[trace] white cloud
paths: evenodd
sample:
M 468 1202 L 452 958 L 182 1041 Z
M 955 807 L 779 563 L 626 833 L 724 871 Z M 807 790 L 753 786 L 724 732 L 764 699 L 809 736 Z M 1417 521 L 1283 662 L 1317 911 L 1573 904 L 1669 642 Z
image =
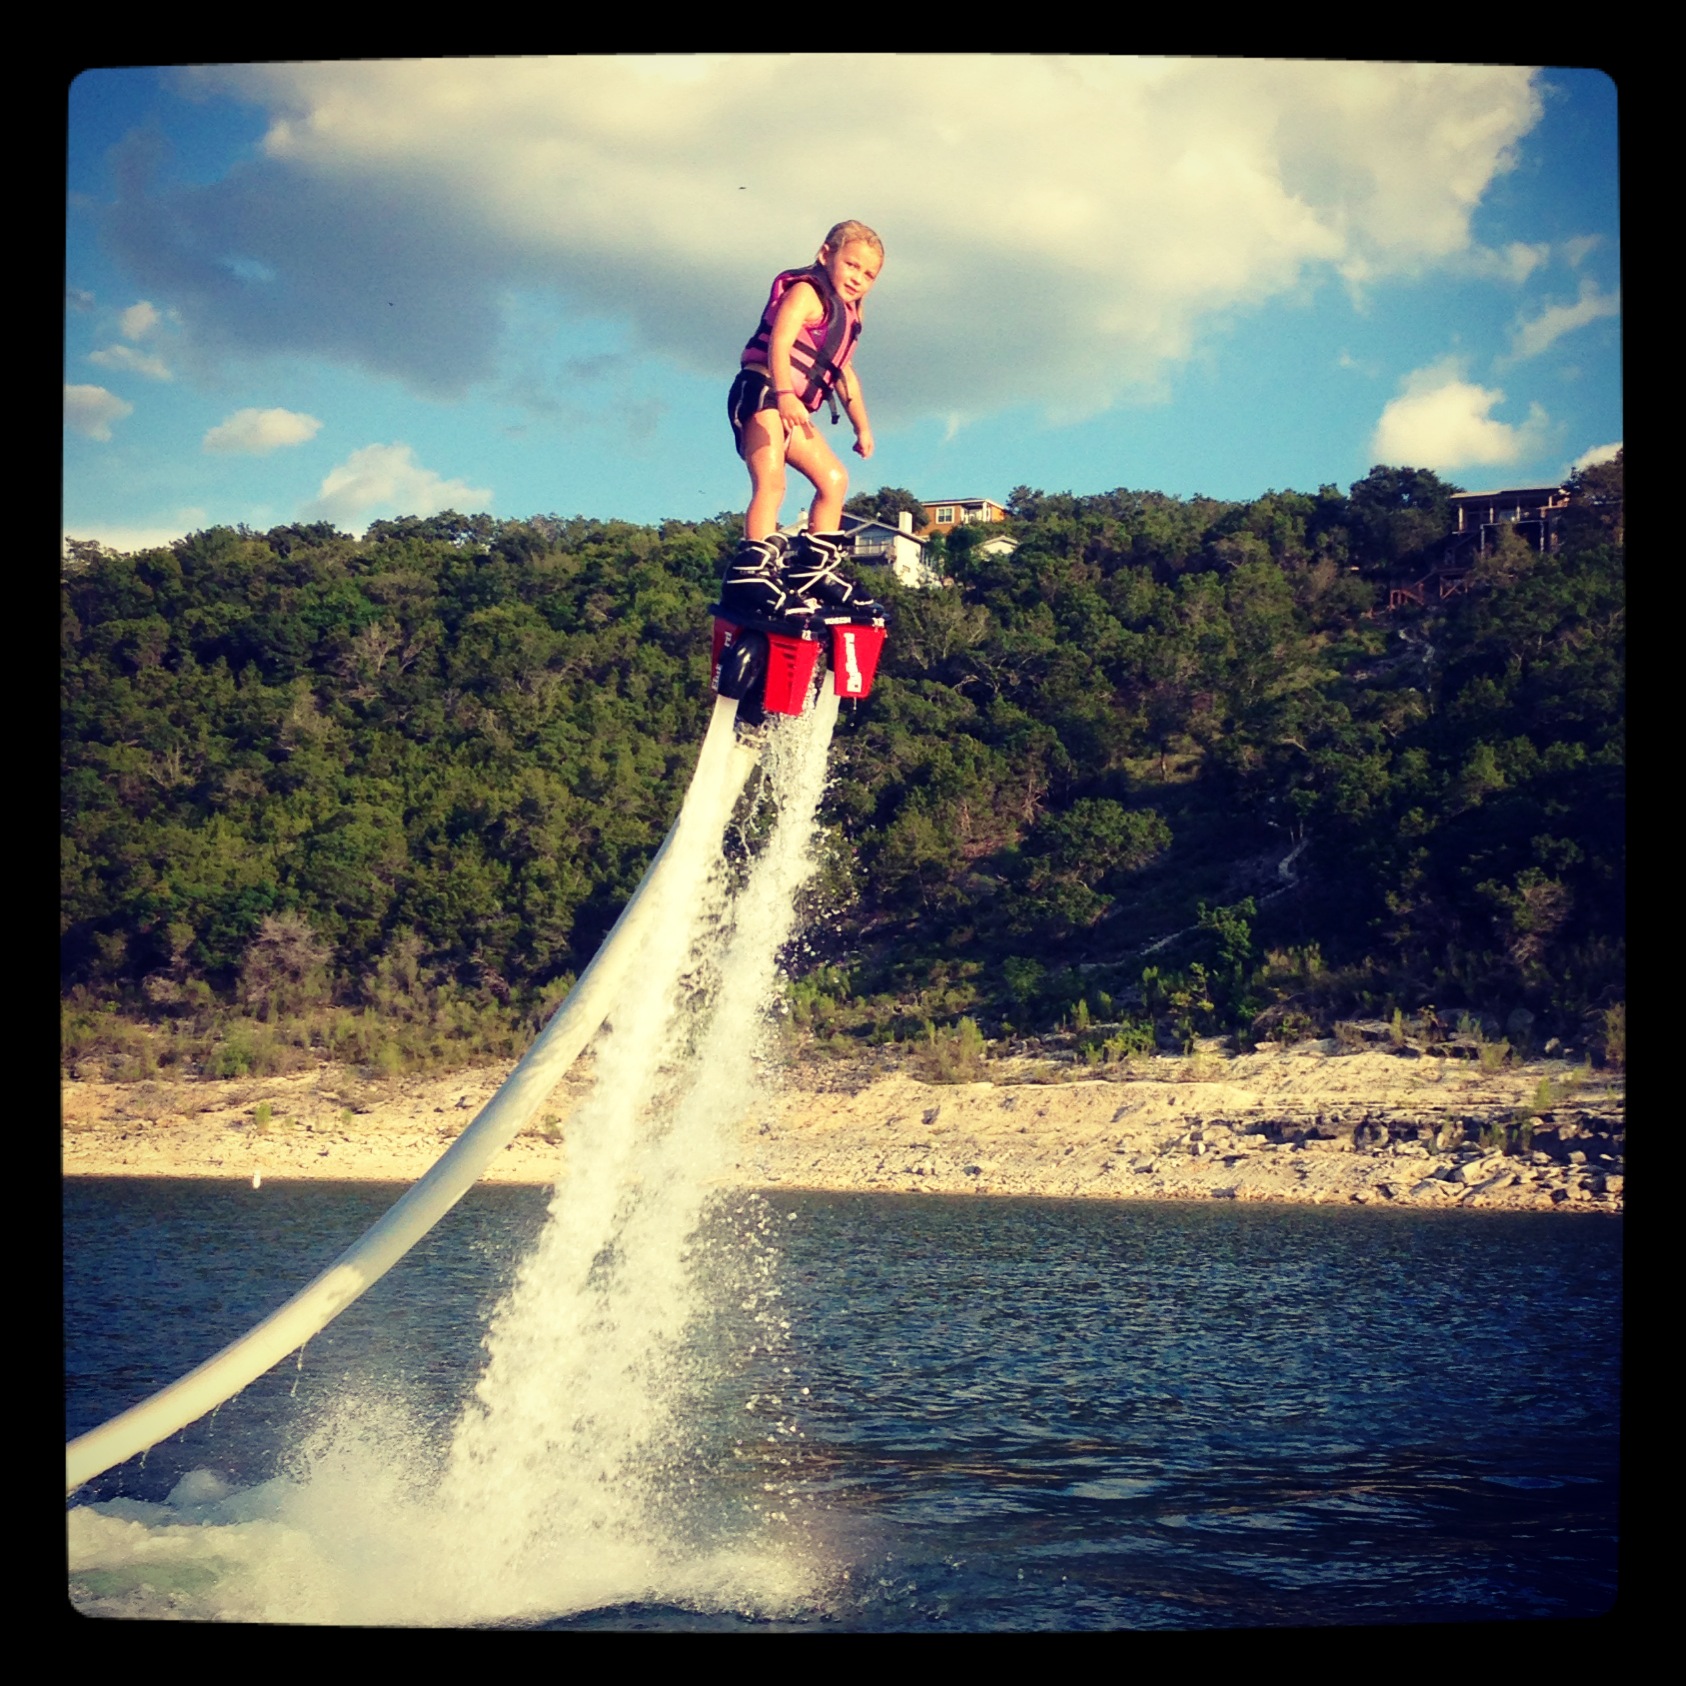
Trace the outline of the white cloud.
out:
M 429 515 L 451 507 L 467 512 L 490 505 L 492 489 L 473 487 L 461 480 L 446 480 L 416 462 L 410 446 L 374 444 L 358 449 L 324 478 L 318 496 L 306 512 L 310 519 L 325 519 L 347 529 L 364 526 L 371 519 L 406 514 Z
M 99 366 L 142 375 L 161 381 L 168 381 L 174 378 L 167 364 L 158 356 L 140 352 L 129 346 L 114 344 L 103 349 L 90 353 L 87 360 Z
M 65 539 L 93 540 L 112 550 L 127 554 L 168 546 L 176 539 L 206 527 L 208 520 L 206 509 L 197 507 L 180 508 L 165 525 L 114 525 L 97 521 L 74 523 L 66 528 Z
M 124 337 L 132 340 L 142 338 L 160 322 L 160 314 L 150 302 L 142 300 L 129 307 L 119 314 L 119 328 Z
M 1512 340 L 1511 357 L 1517 359 L 1538 356 L 1566 334 L 1591 322 L 1620 314 L 1620 291 L 1604 293 L 1590 277 L 1581 282 L 1579 296 L 1575 303 L 1567 305 L 1549 305 L 1536 316 L 1518 325 Z
M 416 390 L 453 395 L 494 375 L 512 293 L 551 287 L 576 311 L 627 322 L 635 348 L 700 372 L 730 369 L 776 269 L 809 259 L 830 221 L 857 214 L 887 240 L 885 276 L 868 308 L 866 377 L 876 413 L 976 414 L 1025 401 L 1074 415 L 1159 387 L 1214 319 L 1337 274 L 1353 282 L 1478 261 L 1470 217 L 1543 110 L 1535 73 L 1520 67 L 981 55 L 952 61 L 884 54 L 838 57 L 480 59 L 211 67 L 183 73 L 197 92 L 231 94 L 269 109 L 262 155 L 212 184 L 147 188 L 138 169 L 107 226 L 136 274 L 180 309 L 203 359 L 256 351 L 304 351 L 399 376 Z M 801 87 L 842 89 L 863 119 L 827 154 L 821 205 L 810 148 L 768 146 L 745 112 L 783 109 Z M 1527 252 L 1478 259 L 1519 273 Z
M 1572 461 L 1567 472 L 1572 474 L 1587 468 L 1612 460 L 1623 448 L 1622 441 L 1619 440 L 1590 448 Z
M 1516 285 L 1522 284 L 1532 274 L 1550 262 L 1551 250 L 1549 243 L 1512 241 L 1502 249 L 1478 248 L 1472 254 L 1471 268 L 1476 274 Z
M 206 452 L 263 455 L 280 447 L 301 444 L 314 437 L 323 425 L 318 418 L 282 408 L 243 408 L 207 431 L 201 446 Z
M 1443 470 L 1482 466 L 1504 466 L 1524 460 L 1542 448 L 1549 430 L 1549 419 L 1538 404 L 1531 405 L 1528 420 L 1518 425 L 1495 420 L 1489 412 L 1504 402 L 1504 392 L 1467 381 L 1457 360 L 1449 357 L 1407 376 L 1402 393 L 1387 404 L 1373 434 L 1371 449 L 1374 461 Z
M 75 385 L 66 383 L 64 387 L 65 424 L 85 436 L 102 442 L 111 440 L 111 425 L 130 415 L 135 406 L 97 385 Z

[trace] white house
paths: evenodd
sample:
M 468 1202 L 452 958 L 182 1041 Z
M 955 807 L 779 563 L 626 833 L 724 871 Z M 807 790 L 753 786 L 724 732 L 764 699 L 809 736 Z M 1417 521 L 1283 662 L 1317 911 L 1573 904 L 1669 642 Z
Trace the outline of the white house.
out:
M 863 565 L 889 566 L 900 583 L 913 588 L 926 588 L 941 585 L 940 578 L 923 556 L 927 539 L 914 533 L 911 512 L 898 511 L 894 526 L 881 519 L 843 515 L 843 530 L 853 538 L 853 556 Z

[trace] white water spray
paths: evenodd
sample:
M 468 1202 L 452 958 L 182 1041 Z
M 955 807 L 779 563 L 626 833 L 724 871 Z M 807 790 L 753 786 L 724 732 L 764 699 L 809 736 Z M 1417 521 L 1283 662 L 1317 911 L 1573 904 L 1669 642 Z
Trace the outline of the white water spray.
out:
M 762 778 L 776 821 L 735 895 L 721 861 L 700 859 L 680 878 L 614 1011 L 597 1057 L 594 1088 L 568 1124 L 566 1162 L 543 1231 L 489 1325 L 486 1367 L 442 1459 L 394 1404 L 345 1399 L 299 1451 L 297 1475 L 222 1498 L 204 1482 L 159 1507 L 120 1502 L 71 1512 L 73 1580 L 116 1552 L 204 1555 L 225 1570 L 205 1593 L 169 1604 L 186 1616 L 375 1623 L 452 1623 L 530 1620 L 634 1600 L 766 1613 L 806 1603 L 822 1570 L 793 1546 L 760 1460 L 738 1458 L 752 1416 L 732 1394 L 733 1324 L 765 1346 L 782 1331 L 769 1255 L 749 1225 L 727 1243 L 709 1211 L 732 1167 L 737 1127 L 762 1083 L 767 1010 L 777 985 L 777 954 L 793 933 L 796 900 L 813 867 L 815 824 L 838 701 L 826 686 L 813 710 L 769 728 Z

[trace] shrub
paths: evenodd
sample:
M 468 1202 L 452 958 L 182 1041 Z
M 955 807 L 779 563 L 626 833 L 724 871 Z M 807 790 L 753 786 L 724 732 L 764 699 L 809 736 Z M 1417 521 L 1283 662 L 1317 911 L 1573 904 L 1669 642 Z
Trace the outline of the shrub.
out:
M 1603 1059 L 1605 1064 L 1615 1070 L 1625 1070 L 1625 1002 L 1619 1002 L 1602 1011 L 1600 1028 Z
M 260 1019 L 271 1021 L 327 1000 L 330 988 L 326 967 L 332 951 L 301 913 L 289 912 L 264 916 L 257 934 L 247 946 L 240 967 L 239 994 L 243 1003 Z
M 231 1027 L 221 1041 L 206 1058 L 203 1074 L 214 1079 L 230 1079 L 249 1075 L 252 1070 L 255 1053 L 255 1039 L 252 1029 L 244 1024 L 238 1023 Z
M 975 1020 L 965 1016 L 951 1029 L 940 1030 L 927 1021 L 925 1028 L 925 1044 L 915 1061 L 915 1074 L 925 1081 L 935 1083 L 956 1083 L 980 1081 L 985 1077 L 986 1054 L 984 1040 Z

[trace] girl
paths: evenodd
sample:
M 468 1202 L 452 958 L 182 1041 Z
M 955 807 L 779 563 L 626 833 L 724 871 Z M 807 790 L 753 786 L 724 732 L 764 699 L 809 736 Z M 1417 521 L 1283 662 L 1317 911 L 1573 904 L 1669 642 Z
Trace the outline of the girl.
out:
M 865 459 L 873 453 L 873 437 L 852 354 L 861 330 L 860 303 L 875 282 L 883 263 L 882 240 L 861 222 L 843 221 L 831 229 L 810 268 L 783 272 L 775 278 L 757 330 L 743 350 L 740 370 L 727 402 L 739 454 L 747 464 L 753 486 L 743 541 L 727 566 L 720 607 L 766 619 L 822 613 L 830 617 L 882 614 L 839 570 L 842 507 L 849 479 L 846 470 L 809 419 L 825 401 L 835 423 L 839 398 L 856 432 L 855 452 Z M 807 527 L 791 548 L 776 530 L 784 493 L 787 461 L 816 487 Z

